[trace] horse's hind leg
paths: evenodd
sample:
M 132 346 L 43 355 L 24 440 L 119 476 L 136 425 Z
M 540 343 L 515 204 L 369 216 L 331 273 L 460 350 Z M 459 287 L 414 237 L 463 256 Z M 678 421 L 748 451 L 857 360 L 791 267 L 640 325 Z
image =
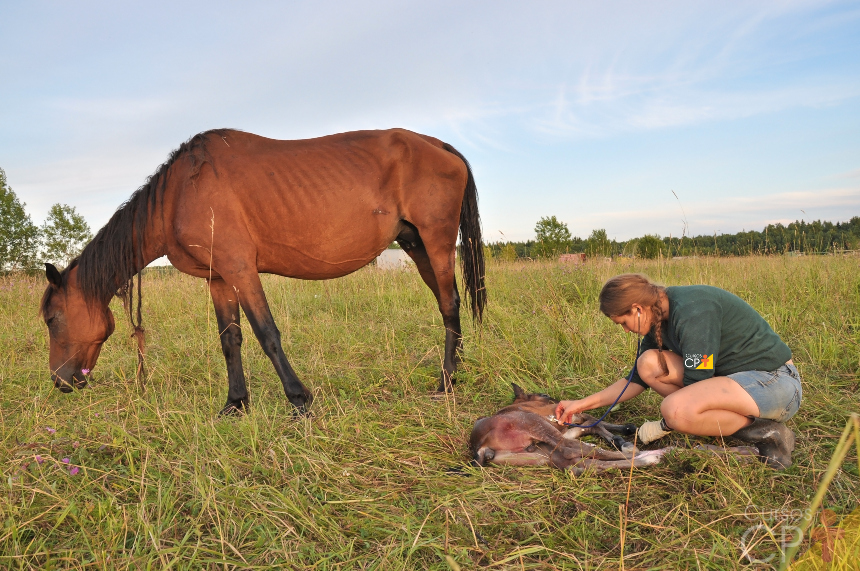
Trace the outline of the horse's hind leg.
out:
M 438 256 L 432 261 L 422 236 L 413 225 L 406 223 L 406 227 L 397 237 L 398 243 L 414 261 L 421 277 L 435 295 L 446 332 L 443 365 L 440 381 L 437 392 L 450 392 L 453 388 L 453 375 L 459 363 L 462 346 L 461 326 L 459 313 L 460 299 L 454 274 L 453 247 L 446 261 L 443 256 Z
M 239 301 L 235 291 L 221 279 L 211 279 L 209 283 L 210 292 L 215 310 L 222 349 L 227 365 L 228 383 L 228 393 L 227 402 L 220 414 L 230 414 L 247 410 L 249 406 L 249 397 L 242 365 L 241 353 L 242 335 L 240 323 Z
M 292 368 L 285 355 L 281 344 L 281 336 L 270 311 L 259 277 L 255 271 L 238 274 L 232 284 L 237 288 L 240 304 L 263 350 L 272 362 L 281 381 L 286 395 L 290 402 L 303 413 L 312 402 L 312 395 L 300 381 Z

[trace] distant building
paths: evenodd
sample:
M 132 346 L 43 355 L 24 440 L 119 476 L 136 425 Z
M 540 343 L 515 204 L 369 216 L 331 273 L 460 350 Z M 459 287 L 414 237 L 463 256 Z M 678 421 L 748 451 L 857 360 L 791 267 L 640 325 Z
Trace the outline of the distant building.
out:
M 576 253 L 574 254 L 562 254 L 559 258 L 559 262 L 563 263 L 567 263 L 580 264 L 586 262 L 586 253 Z
M 414 262 L 403 249 L 385 249 L 376 259 L 376 264 L 379 269 L 403 269 L 409 267 L 414 267 Z

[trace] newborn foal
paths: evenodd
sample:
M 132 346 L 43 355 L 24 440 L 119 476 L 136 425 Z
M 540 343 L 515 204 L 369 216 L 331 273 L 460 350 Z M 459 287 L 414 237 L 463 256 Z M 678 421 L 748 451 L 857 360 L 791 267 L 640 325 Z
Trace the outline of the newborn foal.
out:
M 618 436 L 613 437 L 611 432 L 627 435 L 635 434 L 635 425 L 614 425 L 602 422 L 591 428 L 569 427 L 559 424 L 553 416 L 558 401 L 542 394 L 528 394 L 516 384 L 512 384 L 515 398 L 513 404 L 502 409 L 490 417 L 482 417 L 476 422 L 470 437 L 470 448 L 477 465 L 484 466 L 488 463 L 503 465 L 549 465 L 562 469 L 570 469 L 579 474 L 591 467 L 600 470 L 616 467 L 620 468 L 634 466 L 639 467 L 658 463 L 669 448 L 638 453 L 635 447 Z M 599 436 L 619 450 L 613 451 L 605 450 L 577 439 L 589 434 Z M 586 414 L 574 415 L 573 423 L 589 425 L 597 420 Z

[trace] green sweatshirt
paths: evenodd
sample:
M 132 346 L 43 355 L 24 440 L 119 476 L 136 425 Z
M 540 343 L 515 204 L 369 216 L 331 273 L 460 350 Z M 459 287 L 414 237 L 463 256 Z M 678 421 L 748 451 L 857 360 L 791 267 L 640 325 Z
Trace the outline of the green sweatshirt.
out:
M 697 285 L 693 286 L 676 286 L 665 288 L 669 303 L 669 316 L 662 329 L 663 349 L 667 349 L 681 356 L 684 364 L 684 375 L 683 382 L 685 386 L 711 377 L 752 370 L 765 371 L 775 370 L 791 359 L 791 351 L 764 319 L 750 305 L 734 294 L 713 286 Z M 653 332 L 644 337 L 641 344 L 641 351 L 658 348 Z M 648 387 L 635 371 L 631 382 Z

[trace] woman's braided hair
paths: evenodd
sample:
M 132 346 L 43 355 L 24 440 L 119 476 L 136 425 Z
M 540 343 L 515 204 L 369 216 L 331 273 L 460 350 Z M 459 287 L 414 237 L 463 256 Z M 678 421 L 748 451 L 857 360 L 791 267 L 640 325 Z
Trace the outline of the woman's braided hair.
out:
M 658 346 L 658 360 L 664 376 L 669 374 L 667 364 L 662 351 L 662 322 L 664 317 L 661 305 L 661 294 L 665 294 L 665 287 L 652 283 L 644 274 L 621 274 L 610 279 L 605 283 L 599 295 L 600 311 L 608 317 L 613 317 L 625 315 L 631 312 L 634 303 L 650 308 L 653 316 L 651 331 L 654 335 Z

